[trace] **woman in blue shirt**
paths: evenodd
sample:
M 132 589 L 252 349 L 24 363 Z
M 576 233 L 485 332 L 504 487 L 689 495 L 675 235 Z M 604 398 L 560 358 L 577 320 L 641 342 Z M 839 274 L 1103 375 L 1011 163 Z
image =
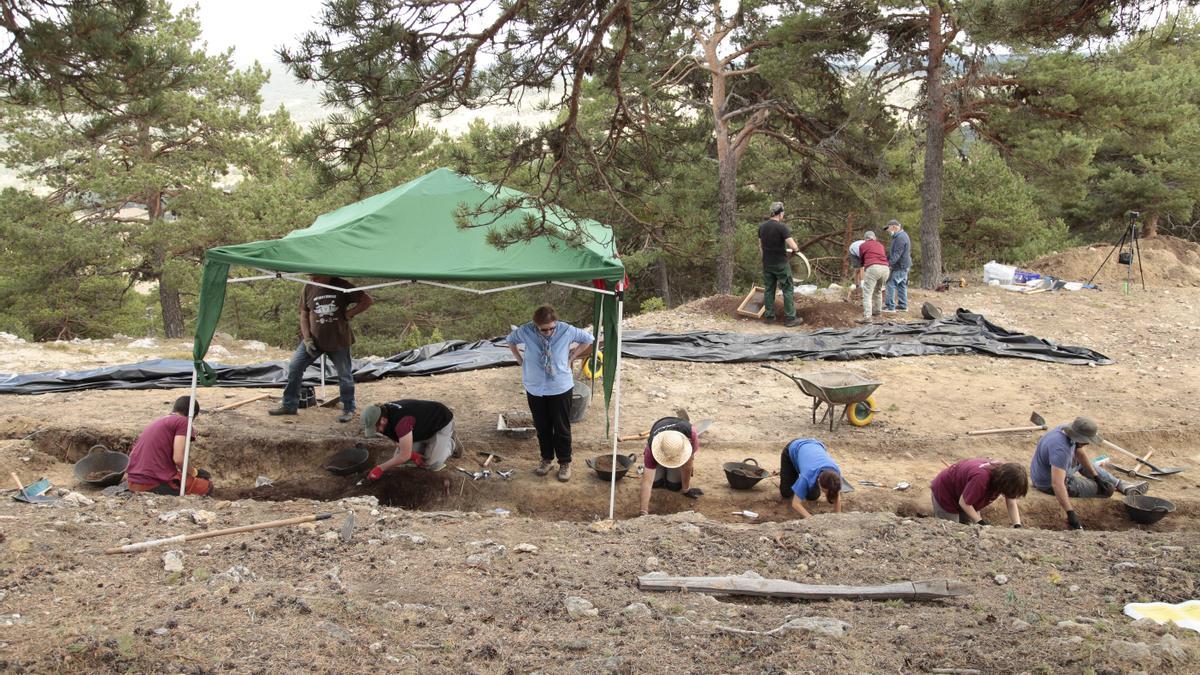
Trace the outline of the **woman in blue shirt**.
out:
M 570 412 L 574 380 L 571 370 L 571 363 L 588 353 L 594 340 L 590 333 L 558 320 L 554 308 L 548 304 L 535 309 L 532 321 L 512 330 L 506 341 L 522 370 L 523 382 L 539 442 L 541 461 L 535 473 L 542 477 L 551 470 L 553 460 L 557 458 L 559 466 L 557 479 L 564 482 L 570 479 L 571 443 Z M 518 349 L 518 345 L 524 345 L 524 355 Z
M 841 513 L 840 491 L 842 481 L 839 467 L 829 454 L 825 445 L 817 439 L 796 439 L 789 443 L 781 453 L 780 486 L 781 498 L 790 499 L 791 507 L 804 519 L 811 515 L 802 504 L 803 500 L 816 501 L 824 493 L 828 502 L 833 505 L 835 513 Z

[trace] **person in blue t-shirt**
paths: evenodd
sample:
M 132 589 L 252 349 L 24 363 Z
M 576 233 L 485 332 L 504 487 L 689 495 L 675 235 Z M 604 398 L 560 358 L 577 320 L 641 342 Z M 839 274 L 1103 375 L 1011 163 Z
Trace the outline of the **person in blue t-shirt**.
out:
M 1090 444 L 1095 445 L 1102 443 L 1096 422 L 1086 417 L 1078 417 L 1069 425 L 1060 425 L 1045 433 L 1039 441 L 1030 465 L 1030 481 L 1036 489 L 1044 493 L 1054 495 L 1065 512 L 1069 529 L 1083 529 L 1072 505 L 1071 498 L 1106 498 L 1117 492 L 1127 495 L 1146 494 L 1148 482 L 1131 483 L 1118 479 L 1091 461 L 1083 448 Z
M 801 502 L 818 500 L 823 492 L 836 513 L 841 513 L 840 493 L 842 480 L 839 467 L 829 454 L 827 447 L 820 440 L 803 438 L 791 441 L 781 453 L 780 492 L 782 499 L 791 499 L 790 506 L 804 519 L 811 515 Z
M 558 320 L 554 307 L 543 305 L 535 310 L 532 321 L 514 329 L 505 339 L 517 362 L 522 368 L 522 378 L 539 443 L 541 460 L 535 472 L 539 477 L 548 474 L 556 457 L 559 465 L 557 479 L 564 482 L 569 481 L 572 456 L 570 414 L 574 381 L 570 364 L 589 353 L 594 339 L 590 333 Z M 519 345 L 524 345 L 524 354 L 517 349 Z

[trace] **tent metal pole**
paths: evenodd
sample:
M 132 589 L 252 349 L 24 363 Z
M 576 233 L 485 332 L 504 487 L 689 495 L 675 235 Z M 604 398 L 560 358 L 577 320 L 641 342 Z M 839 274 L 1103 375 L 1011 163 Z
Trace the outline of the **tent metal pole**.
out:
M 623 293 L 617 293 L 616 349 L 615 354 L 614 382 L 613 384 L 614 394 L 612 444 L 612 455 L 610 489 L 609 520 L 614 520 L 615 506 L 615 494 L 617 458 L 617 447 L 619 432 L 620 398 L 620 388 L 621 380 L 620 376 L 621 348 L 621 325 L 623 317 Z M 605 336 L 606 342 L 610 336 Z
M 186 494 L 186 485 L 188 473 L 190 449 L 195 409 L 196 407 L 197 385 L 198 372 L 195 363 L 193 363 L 193 372 L 191 380 L 191 392 L 189 401 L 187 430 L 185 437 L 185 449 L 182 467 L 181 483 L 179 496 L 182 497 Z
M 558 281 L 550 281 L 549 284 L 565 287 L 588 291 L 604 295 L 615 295 L 615 292 L 582 285 Z
M 320 398 L 323 403 L 326 399 L 326 355 L 323 351 L 321 355 L 320 371 L 321 369 L 320 380 L 320 385 L 321 389 Z

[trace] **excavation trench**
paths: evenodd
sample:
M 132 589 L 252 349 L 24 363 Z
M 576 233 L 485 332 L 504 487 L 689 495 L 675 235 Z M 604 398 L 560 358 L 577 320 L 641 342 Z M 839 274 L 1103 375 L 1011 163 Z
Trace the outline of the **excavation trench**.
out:
M 194 465 L 212 469 L 217 478 L 214 499 L 280 501 L 304 499 L 330 503 L 347 497 L 374 495 L 383 506 L 429 511 L 489 511 L 500 508 L 515 515 L 548 520 L 586 522 L 608 517 L 609 486 L 578 460 L 570 483 L 560 483 L 552 476 L 538 477 L 533 474 L 536 451 L 523 447 L 514 449 L 511 444 L 470 442 L 471 454 L 454 460 L 440 473 L 411 468 L 395 470 L 376 483 L 360 483 L 364 475 L 334 476 L 320 468 L 328 457 L 354 443 L 353 439 L 324 437 L 275 439 L 259 436 L 248 440 L 246 429 L 217 430 L 197 444 Z M 750 490 L 732 490 L 719 469 L 718 448 L 708 448 L 704 459 L 712 465 L 698 467 L 695 482 L 706 492 L 698 501 L 659 489 L 653 492 L 651 511 L 660 514 L 696 510 L 712 520 L 745 523 L 791 520 L 797 517 L 779 496 L 777 476 L 766 479 Z M 1155 526 L 1138 525 L 1128 518 L 1120 499 L 1073 501 L 1078 515 L 1089 530 L 1200 531 L 1200 489 L 1187 490 L 1196 478 L 1185 474 L 1153 486 L 1177 505 L 1177 510 Z M 126 435 L 83 429 L 55 429 L 38 431 L 27 439 L 66 470 L 96 444 L 127 452 L 134 439 Z M 931 516 L 928 486 L 915 484 L 907 492 L 861 486 L 844 496 L 844 511 L 892 512 L 902 517 L 923 518 Z M 1032 490 L 1020 503 L 1024 526 L 1064 530 L 1064 517 L 1054 498 Z M 633 472 L 616 484 L 616 518 L 637 517 L 640 478 Z M 508 480 L 497 475 L 477 481 L 457 470 L 457 466 L 475 472 L 482 470 L 474 453 L 482 450 L 501 452 L 507 458 L 493 469 L 516 470 Z M 983 515 L 1000 527 L 1009 524 L 1002 503 L 995 503 Z M 371 466 L 391 455 L 389 445 L 371 445 Z M 577 449 L 579 459 L 606 452 L 606 447 L 594 443 Z M 766 458 L 772 453 L 767 446 L 738 452 Z M 273 484 L 252 488 L 258 475 L 272 479 Z M 829 505 L 821 502 L 809 509 L 817 514 L 830 511 Z M 758 515 L 755 519 L 740 514 L 748 510 Z

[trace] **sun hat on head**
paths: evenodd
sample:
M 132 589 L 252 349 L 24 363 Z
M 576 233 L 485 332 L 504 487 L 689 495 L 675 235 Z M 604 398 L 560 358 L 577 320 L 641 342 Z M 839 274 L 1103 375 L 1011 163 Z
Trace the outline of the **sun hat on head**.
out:
M 681 432 L 674 430 L 666 430 L 657 434 L 651 442 L 651 454 L 657 464 L 668 469 L 677 468 L 685 464 L 691 457 L 693 450 L 689 439 Z
M 889 229 L 893 227 L 896 227 L 903 230 L 903 226 L 897 219 L 892 219 L 886 224 L 885 229 Z
M 380 405 L 373 404 L 366 407 L 362 414 L 362 423 L 364 436 L 368 438 L 374 438 L 382 435 L 376 429 L 377 423 L 382 413 L 382 409 Z
M 1087 417 L 1080 417 L 1076 418 L 1070 425 L 1064 428 L 1066 435 L 1074 442 L 1078 444 L 1100 445 L 1103 441 L 1098 434 L 1098 427 L 1095 421 Z

